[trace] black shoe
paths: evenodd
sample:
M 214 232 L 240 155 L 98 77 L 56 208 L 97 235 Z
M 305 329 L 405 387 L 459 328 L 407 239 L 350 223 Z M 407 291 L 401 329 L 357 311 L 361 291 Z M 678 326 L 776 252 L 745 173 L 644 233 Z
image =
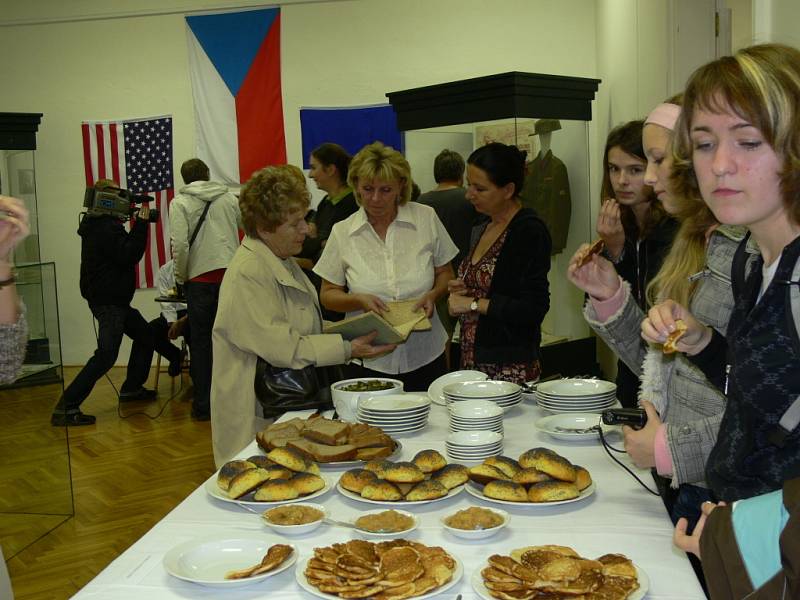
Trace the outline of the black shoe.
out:
M 147 389 L 143 387 L 131 392 L 125 391 L 120 392 L 119 397 L 119 402 L 124 402 L 144 400 L 155 400 L 157 395 L 155 390 Z
M 96 421 L 96 417 L 91 415 L 85 414 L 78 410 L 77 412 L 65 413 L 53 413 L 51 417 L 51 426 L 76 426 L 93 425 Z
M 210 412 L 201 411 L 197 411 L 194 409 L 192 409 L 191 416 L 193 420 L 201 422 L 205 422 L 210 421 L 211 417 L 210 416 Z

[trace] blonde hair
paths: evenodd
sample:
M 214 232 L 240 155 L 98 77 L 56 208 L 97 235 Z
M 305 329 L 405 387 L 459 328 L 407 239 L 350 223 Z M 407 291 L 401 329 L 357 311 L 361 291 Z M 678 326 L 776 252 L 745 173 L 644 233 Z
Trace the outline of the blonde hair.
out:
M 708 206 L 698 197 L 680 195 L 671 190 L 672 202 L 675 206 L 673 216 L 681 222 L 669 251 L 656 275 L 648 284 L 646 294 L 648 302 L 652 305 L 669 298 L 687 307 L 697 287 L 699 281 L 690 281 L 689 276 L 700 271 L 705 267 L 708 229 L 719 224 Z M 665 101 L 670 104 L 682 105 L 682 95 L 678 94 Z M 673 152 L 674 131 L 668 146 L 664 153 Z
M 350 164 L 347 179 L 348 185 L 353 188 L 355 197 L 360 206 L 362 202 L 358 188 L 359 179 L 378 179 L 389 182 L 396 181 L 400 183 L 401 188 L 397 205 L 406 205 L 411 198 L 412 183 L 410 165 L 400 152 L 379 142 L 375 142 L 362 148 L 353 158 Z
M 303 178 L 298 178 L 297 173 L 290 164 L 263 168 L 255 172 L 242 189 L 239 201 L 243 227 L 248 236 L 257 238 L 259 228 L 272 232 L 286 221 L 290 214 L 298 210 L 308 210 L 311 197 Z

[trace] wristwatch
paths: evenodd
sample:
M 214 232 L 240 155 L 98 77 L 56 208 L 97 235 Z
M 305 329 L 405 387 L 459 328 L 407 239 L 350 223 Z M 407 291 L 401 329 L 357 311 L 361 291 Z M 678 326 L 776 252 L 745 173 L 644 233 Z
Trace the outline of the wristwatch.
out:
M 478 312 L 479 305 L 478 304 L 478 297 L 474 298 L 473 299 L 469 307 L 471 313 L 472 312 Z

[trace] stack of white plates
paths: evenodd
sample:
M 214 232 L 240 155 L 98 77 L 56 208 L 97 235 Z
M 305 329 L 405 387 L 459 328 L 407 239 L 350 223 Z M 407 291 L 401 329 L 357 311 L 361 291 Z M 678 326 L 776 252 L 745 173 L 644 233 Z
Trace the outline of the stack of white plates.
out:
M 504 409 L 493 402 L 486 400 L 468 400 L 460 402 L 452 403 L 449 406 L 450 432 L 461 431 L 488 430 L 503 434 L 503 419 Z
M 488 379 L 488 375 L 480 371 L 470 370 L 460 370 L 445 374 L 439 377 L 432 382 L 428 389 L 428 394 L 434 404 L 445 405 L 447 402 L 443 392 L 444 386 L 455 382 L 472 381 L 482 381 Z
M 357 418 L 359 422 L 379 427 L 387 434 L 398 434 L 419 431 L 426 426 L 430 410 L 431 400 L 426 396 L 411 394 L 390 394 L 388 395 L 376 396 L 360 400 L 358 404 Z
M 549 412 L 556 413 L 576 412 L 581 413 L 599 413 L 606 409 L 616 405 L 616 384 L 607 381 L 590 379 L 562 379 L 538 384 L 536 392 L 536 400 L 538 405 Z
M 521 386 L 510 382 L 488 380 L 490 381 L 477 381 L 452 383 L 444 386 L 443 392 L 448 404 L 456 402 L 479 399 L 488 400 L 502 407 L 506 411 L 522 402 L 522 395 Z
M 461 431 L 450 433 L 446 440 L 446 451 L 449 458 L 457 461 L 474 462 L 481 462 L 487 458 L 503 454 L 503 435 L 497 432 L 479 430 L 477 431 Z

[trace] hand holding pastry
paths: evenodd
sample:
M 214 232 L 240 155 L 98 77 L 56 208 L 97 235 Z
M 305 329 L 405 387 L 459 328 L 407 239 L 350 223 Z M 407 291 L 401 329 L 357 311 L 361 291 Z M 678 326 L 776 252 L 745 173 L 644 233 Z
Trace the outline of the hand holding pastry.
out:
M 683 352 L 693 356 L 705 348 L 711 340 L 712 330 L 698 321 L 694 317 L 686 308 L 672 300 L 667 300 L 650 308 L 647 316 L 641 324 L 641 337 L 652 344 L 666 344 L 671 336 L 671 341 L 667 345 L 666 352 L 674 351 Z M 681 335 L 674 332 L 684 330 Z M 682 324 L 677 322 L 682 320 Z

